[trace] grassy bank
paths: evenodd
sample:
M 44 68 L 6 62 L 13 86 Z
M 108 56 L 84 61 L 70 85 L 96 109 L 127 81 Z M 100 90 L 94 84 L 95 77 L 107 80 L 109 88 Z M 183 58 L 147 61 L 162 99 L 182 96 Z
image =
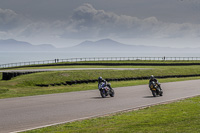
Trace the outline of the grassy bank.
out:
M 119 113 L 112 115 L 104 117 L 90 119 L 79 121 L 64 124 L 45 128 L 29 131 L 25 133 L 38 133 L 42 132 L 57 133 L 71 133 L 75 132 L 100 133 L 109 133 L 116 132 L 131 133 L 135 132 L 140 133 L 155 133 L 166 132 L 175 133 L 173 132 L 180 133 L 199 133 L 200 131 L 200 96 L 192 98 L 164 105 L 158 105 L 140 110 L 123 113 Z
M 63 83 L 67 81 L 81 80 L 96 79 L 100 76 L 104 78 L 111 78 L 138 77 L 154 75 L 156 76 L 177 75 L 179 75 L 200 74 L 200 67 L 198 66 L 145 66 L 145 68 L 151 68 L 153 69 L 141 70 L 86 70 L 68 71 L 64 71 L 44 72 L 36 73 L 25 75 L 20 76 L 7 81 L 0 80 L 0 98 L 19 97 L 26 96 L 39 95 L 57 93 L 69 92 L 74 91 L 78 91 L 96 89 L 97 87 L 97 83 L 84 84 L 76 85 L 69 86 L 69 85 L 65 86 L 61 85 L 61 86 L 39 87 L 35 85 L 38 84 L 44 84 Z M 131 81 L 111 82 L 113 87 L 129 86 L 136 85 L 144 84 L 148 84 L 148 80 L 134 81 L 135 80 Z M 159 79 L 160 82 L 167 82 L 181 80 L 200 79 L 199 77 L 192 77 L 194 78 L 188 77 L 190 78 L 175 78 L 171 80 L 167 79 Z M 135 66 L 121 66 L 123 68 L 135 68 Z M 84 67 L 90 67 L 88 66 L 81 66 Z M 137 68 L 142 68 L 138 66 Z M 106 66 L 102 66 L 100 67 L 104 67 Z M 112 67 L 114 66 L 110 66 L 108 67 Z
M 138 77 L 143 77 L 152 75 L 157 76 L 177 75 L 183 75 L 200 74 L 200 71 L 199 66 L 186 66 L 176 67 L 178 66 L 155 67 L 151 66 L 152 69 L 140 70 L 86 70 L 66 71 L 57 71 L 47 72 L 35 73 L 18 77 L 15 78 L 8 82 L 15 84 L 17 86 L 34 86 L 37 84 L 42 84 L 65 83 L 66 81 L 85 80 L 89 80 L 98 79 L 99 76 L 101 76 L 106 79 L 106 78 L 110 79 L 111 78 L 119 78 Z

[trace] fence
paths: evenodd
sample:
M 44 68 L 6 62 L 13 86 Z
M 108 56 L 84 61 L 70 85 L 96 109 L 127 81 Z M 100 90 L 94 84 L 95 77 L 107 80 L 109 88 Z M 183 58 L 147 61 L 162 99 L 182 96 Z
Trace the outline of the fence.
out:
M 60 63 L 65 62 L 73 62 L 90 61 L 120 61 L 133 60 L 131 61 L 137 60 L 154 61 L 159 61 L 163 60 L 168 61 L 200 61 L 200 57 L 95 57 L 93 58 L 77 58 L 61 59 L 48 60 L 40 61 L 36 61 L 22 62 L 12 63 L 4 64 L 0 64 L 0 68 L 18 67 L 21 66 L 31 65 L 46 64 Z

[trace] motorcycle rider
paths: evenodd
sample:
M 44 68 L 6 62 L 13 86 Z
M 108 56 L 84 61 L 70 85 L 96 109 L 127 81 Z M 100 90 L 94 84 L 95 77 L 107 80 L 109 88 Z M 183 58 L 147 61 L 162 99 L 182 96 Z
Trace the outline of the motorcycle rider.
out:
M 100 89 L 105 86 L 106 86 L 107 82 L 106 80 L 105 80 L 101 77 L 99 77 L 98 80 L 98 89 Z
M 150 77 L 149 84 L 149 88 L 151 88 L 151 85 L 154 80 L 155 84 L 156 82 L 162 91 L 160 84 L 156 78 L 152 75 Z
M 111 87 L 111 84 L 106 81 L 106 80 L 101 77 L 99 77 L 98 80 L 98 88 L 102 97 L 104 98 L 108 95 L 111 95 L 109 96 L 114 97 L 114 91 Z

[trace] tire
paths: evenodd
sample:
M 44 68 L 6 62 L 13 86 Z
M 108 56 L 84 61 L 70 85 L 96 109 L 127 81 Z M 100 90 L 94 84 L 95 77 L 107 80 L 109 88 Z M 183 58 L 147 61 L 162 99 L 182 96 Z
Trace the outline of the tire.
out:
M 164 91 L 160 90 L 160 96 L 163 96 L 163 92 Z
M 110 96 L 113 97 L 114 97 L 114 91 L 111 87 L 110 89 Z
M 154 97 L 156 97 L 157 96 L 156 91 L 152 91 L 153 98 Z
M 102 89 L 101 88 L 100 93 L 103 99 L 104 98 L 106 97 L 105 91 L 106 90 Z

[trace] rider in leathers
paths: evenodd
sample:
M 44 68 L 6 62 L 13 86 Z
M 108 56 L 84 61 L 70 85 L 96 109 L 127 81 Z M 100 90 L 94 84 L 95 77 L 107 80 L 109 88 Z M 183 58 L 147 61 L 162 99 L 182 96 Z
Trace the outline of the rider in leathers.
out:
M 102 89 L 101 88 L 106 86 L 107 82 L 106 80 L 105 80 L 101 77 L 99 77 L 98 80 L 98 89 Z
M 162 91 L 160 84 L 156 78 L 152 75 L 150 77 L 149 84 L 149 88 L 151 88 L 151 85 L 154 80 L 155 84 L 156 82 Z

